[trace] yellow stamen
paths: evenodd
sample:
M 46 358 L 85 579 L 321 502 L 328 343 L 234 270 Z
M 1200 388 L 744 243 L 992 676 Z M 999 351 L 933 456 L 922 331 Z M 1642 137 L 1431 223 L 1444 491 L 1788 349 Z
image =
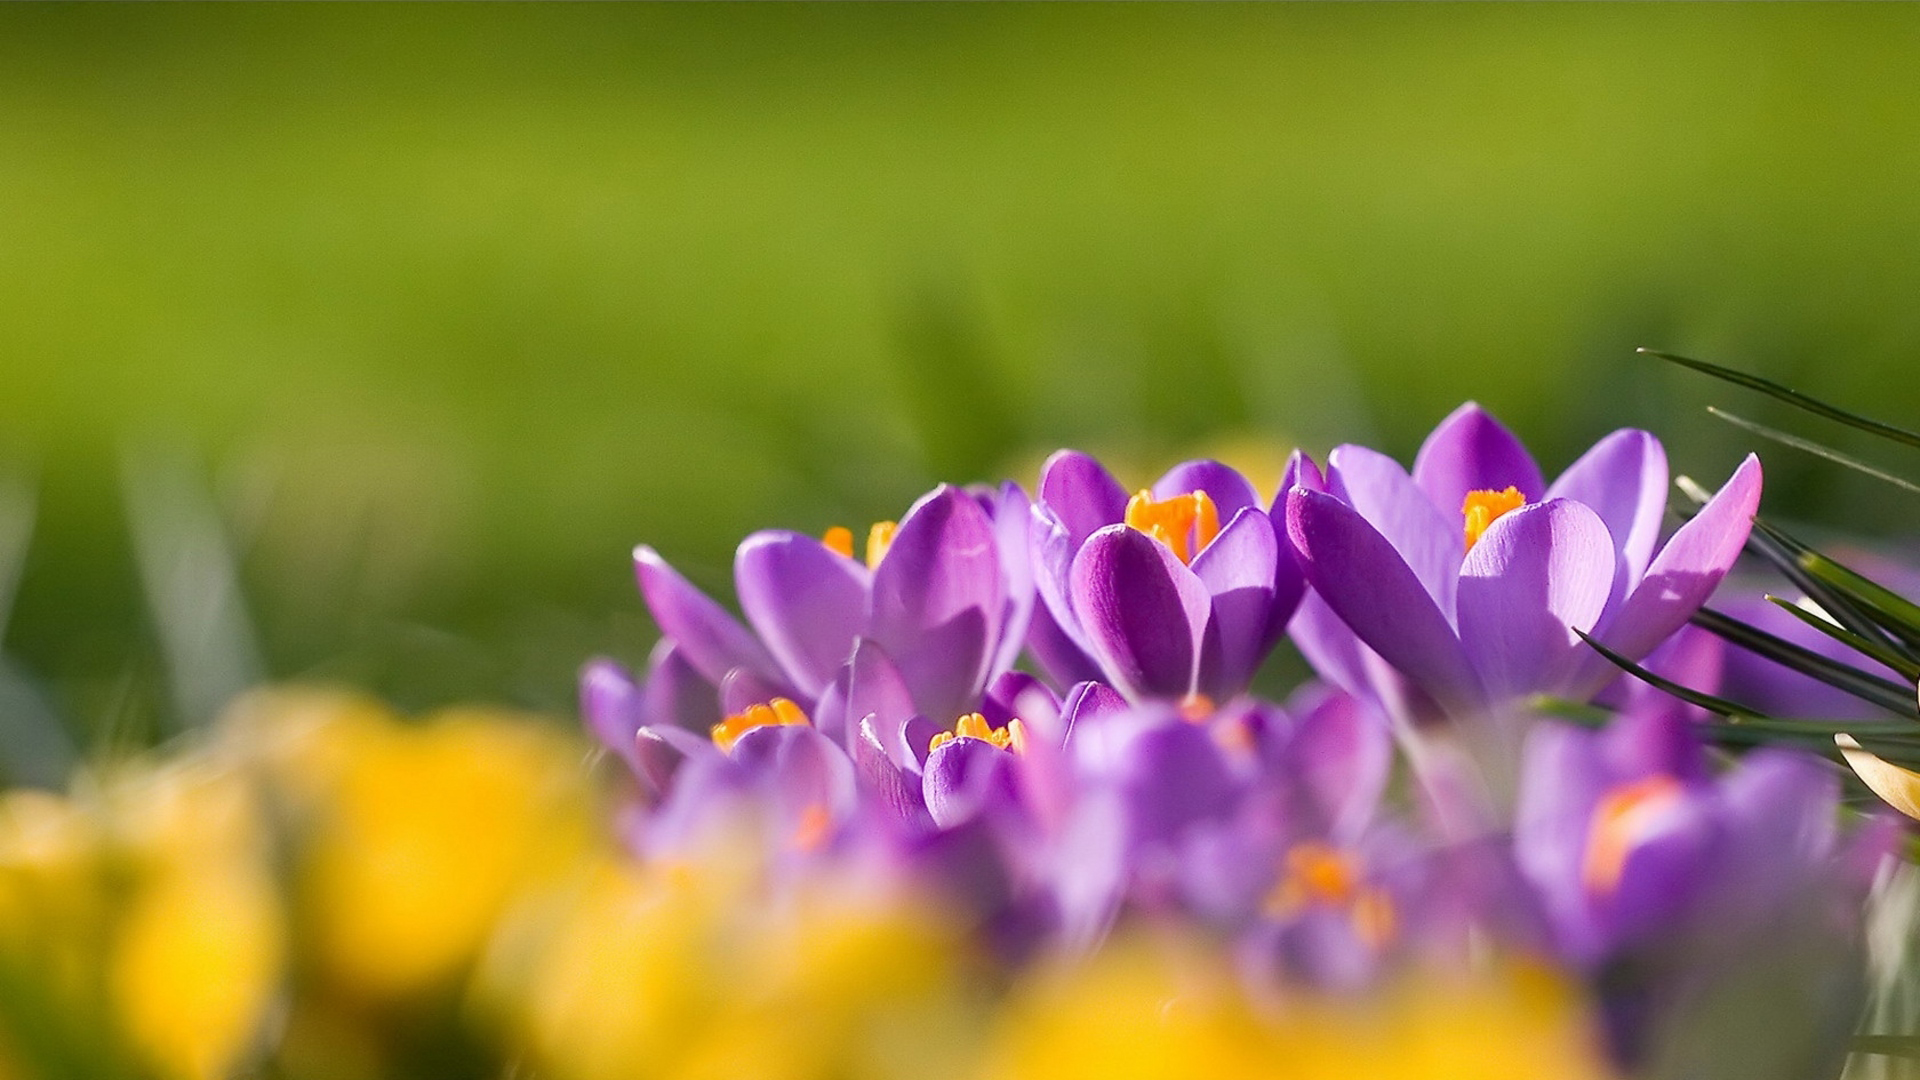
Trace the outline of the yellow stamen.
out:
M 865 559 L 867 566 L 871 569 L 877 569 L 893 544 L 898 528 L 897 523 L 892 521 L 881 521 L 873 524 L 870 529 L 866 546 Z
M 1634 849 L 1643 842 L 1662 814 L 1681 798 L 1684 790 L 1680 782 L 1662 773 L 1616 788 L 1600 800 L 1594 811 L 1582 865 L 1582 881 L 1590 891 L 1609 894 L 1618 887 L 1628 859 Z
M 791 837 L 791 844 L 794 849 L 804 853 L 812 853 L 821 850 L 831 835 L 833 823 L 830 813 L 824 805 L 814 802 L 806 808 Z
M 1520 508 L 1526 504 L 1525 496 L 1514 486 L 1509 486 L 1503 490 L 1474 490 L 1467 493 L 1462 505 L 1462 511 L 1465 517 L 1465 548 L 1470 551 L 1495 520 L 1509 512 Z
M 1146 533 L 1166 546 L 1184 563 L 1191 561 L 1217 537 L 1220 527 L 1217 508 L 1206 492 L 1197 491 L 1159 500 L 1153 498 L 1151 491 L 1142 489 L 1130 499 L 1125 511 L 1125 524 Z
M 747 732 L 756 728 L 770 726 L 810 726 L 810 720 L 804 711 L 792 700 L 776 697 L 766 704 L 756 704 L 739 713 L 728 716 L 711 728 L 711 738 L 722 751 L 730 752 L 736 742 Z
M 1393 901 L 1384 890 L 1364 884 L 1355 858 L 1324 843 L 1306 842 L 1288 851 L 1281 879 L 1269 892 L 1262 907 L 1268 916 L 1279 919 L 1293 918 L 1317 907 L 1345 913 L 1351 919 L 1356 936 L 1368 946 L 1378 948 L 1392 940 L 1398 925 Z
M 958 738 L 974 738 L 984 740 L 999 748 L 1020 755 L 1026 754 L 1028 736 L 1024 723 L 1017 718 L 1011 718 L 1004 727 L 996 729 L 991 727 L 982 714 L 976 712 L 964 715 L 957 720 L 952 731 L 939 732 L 932 737 L 929 746 L 930 752 Z
M 844 557 L 851 558 L 853 554 L 853 534 L 849 528 L 842 526 L 833 526 L 826 530 L 822 538 L 823 545 L 832 551 Z

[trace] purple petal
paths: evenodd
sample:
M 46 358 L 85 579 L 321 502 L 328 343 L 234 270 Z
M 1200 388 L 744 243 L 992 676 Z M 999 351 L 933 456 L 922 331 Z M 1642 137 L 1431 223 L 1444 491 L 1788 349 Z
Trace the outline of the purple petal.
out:
M 1111 687 L 1099 681 L 1083 681 L 1073 686 L 1064 699 L 1061 712 L 1064 743 L 1085 725 L 1098 725 L 1105 719 L 1128 712 L 1127 700 Z
M 1123 793 L 1130 829 L 1136 843 L 1168 842 L 1198 822 L 1219 818 L 1230 812 L 1241 794 L 1219 749 L 1205 728 L 1176 719 L 1148 724 L 1126 741 L 1120 755 L 1117 780 Z
M 731 750 L 731 759 L 761 790 L 770 796 L 779 812 L 796 825 L 816 806 L 839 820 L 852 811 L 858 798 L 853 763 L 836 744 L 810 727 L 794 725 L 757 727 L 742 734 Z
M 671 638 L 663 638 L 652 651 L 643 691 L 643 714 L 645 724 L 657 726 L 672 725 L 691 731 L 703 737 L 723 718 L 717 687 L 696 670 Z
M 606 658 L 595 658 L 584 667 L 579 680 L 580 704 L 583 719 L 588 730 L 605 748 L 619 756 L 637 773 L 639 769 L 633 740 L 643 721 L 643 695 L 640 687 L 621 664 Z
M 1450 711 L 1473 710 L 1485 697 L 1464 648 L 1433 598 L 1389 542 L 1352 507 L 1329 495 L 1296 488 L 1288 494 L 1290 537 L 1314 589 L 1361 640 Z
M 1296 449 L 1289 457 L 1279 488 L 1270 506 L 1271 511 L 1284 514 L 1285 494 L 1296 486 L 1318 491 L 1326 491 L 1326 481 L 1320 469 L 1310 456 Z
M 1073 603 L 1095 655 L 1116 687 L 1134 698 L 1180 698 L 1192 692 L 1202 642 L 1212 601 L 1200 579 L 1165 546 L 1139 530 L 1116 524 L 1094 534 L 1077 555 L 1072 568 Z
M 1624 428 L 1601 439 L 1566 470 L 1548 490 L 1546 498 L 1564 497 L 1585 504 L 1596 512 L 1608 528 L 1626 571 L 1625 586 L 1630 589 L 1644 574 L 1657 544 L 1667 501 L 1668 467 L 1665 452 L 1659 440 L 1645 431 Z
M 917 502 L 900 525 L 891 547 L 873 575 L 871 634 L 896 663 L 921 713 L 943 719 L 968 711 L 986 679 L 991 652 L 998 643 L 1005 593 L 993 522 L 979 504 L 959 489 L 944 485 Z
M 1026 643 L 1037 595 L 1030 541 L 1031 503 L 1017 484 L 1006 482 L 1000 488 L 991 512 L 1006 598 L 1000 626 L 1000 639 L 989 665 L 989 673 L 1005 672 L 1012 668 Z
M 1065 632 L 1047 604 L 1034 606 L 1029 626 L 1027 644 L 1029 651 L 1044 673 L 1057 686 L 1071 686 L 1076 683 L 1101 679 L 1103 675 L 1097 662 Z
M 854 764 L 859 786 L 871 803 L 880 807 L 893 822 L 914 831 L 932 824 L 925 807 L 921 779 L 917 774 L 903 769 L 883 747 L 870 719 L 858 723 L 849 737 L 849 754 Z
M 1433 600 L 1450 625 L 1454 621 L 1456 584 L 1464 551 L 1464 525 L 1437 507 L 1393 459 L 1365 447 L 1342 445 L 1329 454 L 1328 493 L 1354 509 L 1395 550 Z
M 1061 450 L 1052 455 L 1043 466 L 1037 490 L 1037 500 L 1065 527 L 1072 548 L 1076 549 L 1096 530 L 1123 520 L 1129 493 L 1093 458 L 1077 451 Z
M 1539 469 L 1520 440 L 1476 403 L 1468 401 L 1443 420 L 1425 440 L 1415 460 L 1413 479 L 1458 534 L 1464 527 L 1463 503 L 1468 493 L 1477 490 L 1499 491 L 1515 486 L 1530 504 L 1541 500 L 1545 486 Z
M 1534 884 L 1563 941 L 1575 957 L 1583 958 L 1596 949 L 1598 928 L 1593 923 L 1582 875 L 1594 809 L 1616 780 L 1603 761 L 1596 734 L 1549 722 L 1536 725 L 1525 742 L 1513 833 L 1514 854 L 1523 873 Z
M 901 768 L 917 768 L 917 760 L 908 743 L 907 726 L 917 713 L 910 689 L 884 650 L 874 643 L 863 639 L 857 644 L 846 674 L 846 730 L 853 732 L 867 727 L 895 765 Z
M 1633 661 L 1642 658 L 1670 636 L 1702 606 L 1736 560 L 1746 542 L 1760 498 L 1763 476 L 1758 458 L 1749 454 L 1720 491 L 1689 521 L 1681 527 L 1654 558 L 1645 576 L 1595 636 Z M 1583 679 L 1589 692 L 1611 678 L 1611 668 L 1595 654 L 1586 663 Z
M 1198 460 L 1176 465 L 1160 478 L 1151 489 L 1153 498 L 1160 500 L 1197 491 L 1206 493 L 1214 505 L 1221 521 L 1228 521 L 1246 507 L 1261 507 L 1260 494 L 1240 472 L 1218 461 Z
M 1269 516 L 1256 505 L 1243 508 L 1193 561 L 1190 568 L 1211 596 L 1211 609 L 1203 643 L 1198 690 L 1221 702 L 1242 693 L 1273 647 L 1286 623 L 1273 619 L 1275 568 L 1283 556 Z M 1290 569 L 1298 570 L 1289 550 L 1284 557 Z
M 1031 732 L 1057 745 L 1063 741 L 1060 701 L 1037 677 L 1025 672 L 1007 671 L 997 676 L 989 686 L 982 702 L 981 710 L 991 727 L 1003 727 L 1011 719 L 1018 718 Z
M 943 828 L 952 828 L 985 814 L 1013 812 L 1018 808 L 1018 786 L 1014 771 L 1014 755 L 981 739 L 961 737 L 946 741 L 928 755 L 923 780 L 923 794 L 926 806 L 935 823 Z
M 1328 693 L 1299 719 L 1286 751 L 1305 789 L 1319 808 L 1328 833 L 1338 839 L 1356 837 L 1373 815 L 1391 771 L 1393 744 L 1385 719 L 1354 696 L 1336 691 Z
M 734 565 L 737 594 L 747 620 L 799 690 L 816 698 L 851 654 L 854 640 L 864 627 L 868 602 L 868 570 L 858 562 L 836 553 L 812 537 L 785 531 L 762 531 L 749 536 L 738 548 Z
M 1489 693 L 1499 700 L 1556 690 L 1572 673 L 1586 649 L 1571 628 L 1588 631 L 1601 616 L 1612 588 L 1616 555 L 1607 529 L 1592 509 L 1568 500 L 1554 500 L 1513 510 L 1494 521 L 1464 561 L 1459 591 L 1460 635 Z
M 719 702 L 724 715 L 737 715 L 754 706 L 769 704 L 774 698 L 787 696 L 777 684 L 768 683 L 752 672 L 741 667 L 728 672 L 721 681 L 719 689 Z
M 651 546 L 636 547 L 634 555 L 639 586 L 649 608 L 663 633 L 674 641 L 684 656 L 710 682 L 717 686 L 730 670 L 745 667 L 770 682 L 785 682 L 779 667 L 757 640 L 726 611 L 680 575 Z
M 1057 644 L 1061 647 L 1055 659 L 1064 666 L 1072 666 L 1076 653 L 1084 656 L 1088 651 L 1085 635 L 1072 608 L 1070 577 L 1072 560 L 1078 552 L 1081 541 L 1074 539 L 1070 529 L 1041 504 L 1034 504 L 1030 511 L 1029 532 L 1029 563 L 1039 601 L 1029 631 L 1037 652 Z M 1056 677 L 1072 681 L 1065 672 L 1057 672 Z

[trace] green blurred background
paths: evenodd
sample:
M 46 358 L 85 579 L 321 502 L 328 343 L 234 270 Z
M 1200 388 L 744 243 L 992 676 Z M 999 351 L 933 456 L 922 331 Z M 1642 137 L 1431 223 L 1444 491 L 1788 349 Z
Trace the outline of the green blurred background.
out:
M 432 7 L 6 6 L 0 15 L 0 469 L 0 556 L 33 527 L 6 628 L 1 710 L 49 755 L 142 743 L 200 718 L 229 687 L 261 674 L 347 680 L 416 706 L 471 697 L 566 711 L 580 658 L 598 650 L 638 661 L 654 634 L 632 586 L 628 549 L 645 540 L 723 594 L 733 542 L 764 524 L 813 530 L 895 516 L 930 480 L 1021 476 L 1058 444 L 1107 453 L 1135 474 L 1183 456 L 1365 441 L 1408 456 L 1435 419 L 1469 396 L 1497 410 L 1555 470 L 1607 429 L 1639 423 L 1667 438 L 1678 468 L 1716 482 L 1752 440 L 1700 411 L 1710 401 L 1782 425 L 1777 409 L 1632 353 L 1650 344 L 1758 370 L 1898 422 L 1920 412 L 1920 8 L 1908 6 Z M 1907 498 L 1786 451 L 1769 451 L 1770 507 L 1783 514 L 1890 531 L 1913 520 Z

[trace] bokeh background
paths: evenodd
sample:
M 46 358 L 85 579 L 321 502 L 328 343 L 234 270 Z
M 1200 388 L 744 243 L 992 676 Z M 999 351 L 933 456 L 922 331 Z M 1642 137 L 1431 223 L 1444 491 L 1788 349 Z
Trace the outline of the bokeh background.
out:
M 1678 469 L 1715 483 L 1754 439 L 1704 414 L 1708 402 L 1852 446 L 1754 399 L 1632 353 L 1654 345 L 1762 372 L 1897 422 L 1920 413 L 1920 7 L 1903 6 L 719 7 L 8 7 L 0 10 L 0 686 L 0 764 L 14 780 L 59 779 L 70 759 L 164 738 L 211 715 L 229 692 L 262 676 L 351 682 L 414 708 L 465 698 L 567 712 L 577 664 L 592 651 L 639 661 L 654 634 L 631 583 L 629 548 L 650 541 L 702 584 L 725 594 L 731 546 L 752 527 L 822 528 L 895 516 L 932 481 L 1021 477 L 1059 444 L 1105 453 L 1133 476 L 1201 452 L 1270 465 L 1288 448 L 1360 440 L 1408 457 L 1431 424 L 1466 397 L 1490 405 L 1556 470 L 1605 430 L 1637 423 L 1666 438 Z M 1770 510 L 1889 532 L 1913 521 L 1907 497 L 1793 452 L 1767 450 Z

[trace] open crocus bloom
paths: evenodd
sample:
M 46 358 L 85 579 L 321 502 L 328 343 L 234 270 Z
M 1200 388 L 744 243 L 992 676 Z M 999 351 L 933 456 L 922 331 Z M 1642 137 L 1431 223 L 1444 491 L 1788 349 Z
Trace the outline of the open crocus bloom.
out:
M 844 529 L 824 540 L 785 530 L 758 531 L 741 542 L 734 562 L 736 589 L 751 631 L 644 545 L 634 552 L 639 583 L 651 612 L 686 667 L 718 691 L 721 713 L 730 716 L 783 697 L 811 710 L 851 657 L 857 639 L 873 640 L 888 652 L 926 715 L 961 714 L 995 673 L 1009 668 L 1024 642 L 1033 595 L 1026 571 L 1026 497 L 1009 483 L 989 497 L 944 485 L 918 500 L 896 527 L 880 526 L 872 532 L 865 559 L 855 558 Z
M 1304 590 L 1300 572 L 1283 541 L 1284 532 L 1251 484 L 1236 471 L 1215 461 L 1195 461 L 1176 466 L 1151 487 L 1131 496 L 1092 457 L 1061 450 L 1044 465 L 1033 510 L 1034 581 L 1047 617 L 1035 619 L 1035 656 L 1062 682 L 1102 678 L 1133 699 L 1180 700 L 1197 694 L 1222 701 L 1241 693 L 1280 637 Z
M 1663 1037 L 1659 1031 L 1705 1021 L 1719 985 L 1764 972 L 1769 949 L 1805 948 L 1810 955 L 1789 963 L 1806 1015 L 1825 1015 L 1828 1035 L 1849 1030 L 1856 973 L 1850 960 L 1865 894 L 1898 837 L 1886 818 L 1844 834 L 1839 829 L 1839 779 L 1810 754 L 1771 748 L 1754 750 L 1732 771 L 1713 775 L 1693 726 L 1673 711 L 1625 715 L 1602 733 L 1543 722 L 1528 741 L 1513 842 L 1516 860 L 1542 902 L 1562 961 L 1600 975 L 1608 1035 L 1622 1064 L 1636 1068 Z
M 1383 660 L 1417 692 L 1418 704 L 1397 710 L 1419 718 L 1428 702 L 1455 716 L 1471 715 L 1538 692 L 1585 700 L 1617 674 L 1603 659 L 1584 647 L 1573 630 L 1587 631 L 1630 659 L 1644 657 L 1689 619 L 1723 577 L 1744 546 L 1761 491 L 1760 463 L 1749 454 L 1723 488 L 1663 546 L 1658 542 L 1669 482 L 1664 450 L 1651 433 L 1620 430 L 1599 441 L 1550 486 L 1515 436 L 1471 402 L 1454 412 L 1424 442 L 1411 475 L 1386 455 L 1355 445 L 1333 450 L 1323 483 L 1303 469 L 1286 495 L 1288 533 L 1310 584 L 1338 620 L 1304 620 L 1295 637 L 1327 678 L 1395 707 L 1370 656 Z

